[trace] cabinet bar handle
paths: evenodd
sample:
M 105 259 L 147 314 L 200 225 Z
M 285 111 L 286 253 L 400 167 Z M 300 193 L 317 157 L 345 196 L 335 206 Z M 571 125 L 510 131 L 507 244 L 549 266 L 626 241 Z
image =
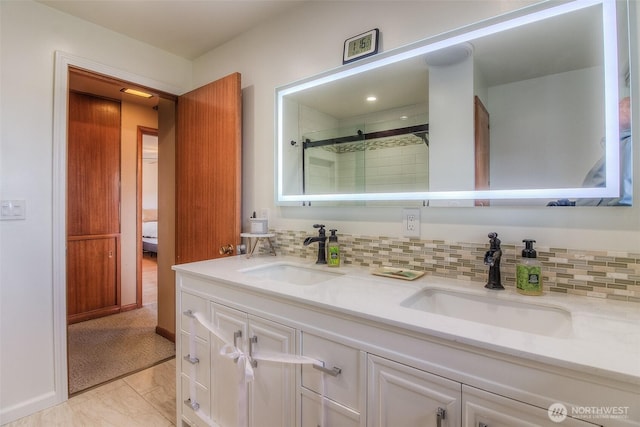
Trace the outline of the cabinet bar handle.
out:
M 340 367 L 338 367 L 334 366 L 334 367 L 330 369 L 325 367 L 323 362 L 322 361 L 322 365 L 313 364 L 312 366 L 313 368 L 333 377 L 336 377 L 341 374 L 342 370 Z
M 199 363 L 199 359 L 197 357 L 193 357 L 189 354 L 187 354 L 187 355 L 183 357 L 183 359 L 193 365 Z
M 446 410 L 440 407 L 438 407 L 437 412 L 437 427 L 441 427 L 442 425 L 442 420 L 446 419 Z
M 233 337 L 233 341 L 234 347 L 239 348 L 237 344 L 237 339 L 242 337 L 242 330 L 237 330 L 239 331 L 235 331 Z M 237 363 L 239 357 L 235 357 L 234 359 L 234 363 Z
M 196 411 L 199 409 L 200 405 L 196 402 L 192 402 L 191 399 L 188 399 L 183 402 L 190 407 L 195 411 Z
M 256 368 L 258 364 L 256 360 L 253 360 L 252 356 L 253 350 L 253 344 L 257 343 L 258 339 L 258 337 L 254 335 L 255 336 L 250 337 L 249 342 L 249 355 L 251 359 L 251 366 L 254 368 Z

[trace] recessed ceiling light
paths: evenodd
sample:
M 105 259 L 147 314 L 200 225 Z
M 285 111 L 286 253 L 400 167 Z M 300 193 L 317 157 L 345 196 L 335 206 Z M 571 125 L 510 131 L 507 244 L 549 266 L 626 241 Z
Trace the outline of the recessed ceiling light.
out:
M 404 115 L 399 117 L 401 118 L 399 119 L 403 120 L 407 120 L 408 118 L 408 116 Z
M 151 94 L 141 91 L 135 89 L 127 88 L 122 88 L 121 91 L 122 92 L 133 95 L 146 98 L 150 98 L 154 96 L 155 95 Z
M 373 102 L 377 100 L 377 97 L 373 96 L 369 96 L 365 99 L 369 102 Z

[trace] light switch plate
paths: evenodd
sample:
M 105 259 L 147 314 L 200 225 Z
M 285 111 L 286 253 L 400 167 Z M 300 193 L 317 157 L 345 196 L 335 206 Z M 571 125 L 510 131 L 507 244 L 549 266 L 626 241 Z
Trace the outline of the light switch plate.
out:
M 26 217 L 26 200 L 2 200 L 0 203 L 0 220 L 24 220 Z

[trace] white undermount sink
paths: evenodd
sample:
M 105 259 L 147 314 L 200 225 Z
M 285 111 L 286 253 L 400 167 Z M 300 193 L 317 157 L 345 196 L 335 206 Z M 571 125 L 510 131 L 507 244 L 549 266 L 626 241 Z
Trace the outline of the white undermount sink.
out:
M 556 337 L 568 337 L 572 331 L 572 320 L 570 312 L 561 308 L 547 306 L 540 304 L 523 302 L 505 299 L 499 299 L 494 296 L 427 288 L 420 291 L 403 301 L 401 305 L 405 307 L 437 314 L 535 334 Z
M 275 263 L 262 266 L 241 270 L 242 273 L 261 278 L 271 280 L 285 282 L 290 284 L 303 285 L 312 285 L 342 276 L 342 273 L 335 272 L 324 270 L 320 268 L 316 268 L 301 266 L 295 264 L 283 263 Z

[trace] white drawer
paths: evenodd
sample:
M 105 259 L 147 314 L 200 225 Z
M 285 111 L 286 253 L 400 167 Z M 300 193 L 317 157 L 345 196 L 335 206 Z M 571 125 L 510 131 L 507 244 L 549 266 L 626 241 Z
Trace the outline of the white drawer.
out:
M 195 356 L 198 360 L 198 362 L 194 364 L 196 370 L 195 374 L 195 378 L 198 383 L 206 388 L 210 388 L 210 368 L 211 364 L 210 355 L 210 345 L 206 342 L 196 337 L 195 341 L 196 347 Z M 185 359 L 186 356 L 190 356 L 190 339 L 188 334 L 182 333 L 181 336 L 181 361 L 181 372 L 187 376 L 191 376 L 192 368 L 192 363 Z
M 357 412 L 363 411 L 365 369 L 366 365 L 366 354 L 358 349 L 311 334 L 302 331 L 301 338 L 302 355 L 323 361 L 326 368 L 331 369 L 336 367 L 341 369 L 341 373 L 335 377 L 325 374 L 325 396 Z M 310 365 L 302 365 L 302 386 L 322 395 L 321 372 Z
M 187 311 L 203 313 L 208 320 L 209 318 L 208 301 L 204 298 L 190 294 L 186 292 L 181 292 L 181 298 L 180 329 L 187 333 L 191 333 L 191 318 L 183 313 Z M 204 341 L 209 342 L 209 331 L 198 322 L 195 320 L 196 331 L 196 335 Z
M 189 379 L 190 378 L 183 374 L 181 376 L 181 396 L 180 403 L 182 406 L 182 411 L 184 418 L 189 419 L 192 425 L 203 426 L 208 425 L 201 420 L 188 403 L 184 403 L 190 398 L 190 384 Z M 196 383 L 196 396 L 195 400 L 199 404 L 199 408 L 206 416 L 211 417 L 210 403 L 211 399 L 209 389 L 206 388 Z
M 323 426 L 321 422 L 322 418 L 322 412 L 321 399 L 319 395 L 308 390 L 302 389 L 301 398 L 301 419 L 302 417 L 301 427 L 326 427 L 332 426 L 349 427 L 357 427 L 364 426 L 365 424 L 359 413 L 351 410 L 328 399 L 325 399 L 324 416 L 325 422 Z

